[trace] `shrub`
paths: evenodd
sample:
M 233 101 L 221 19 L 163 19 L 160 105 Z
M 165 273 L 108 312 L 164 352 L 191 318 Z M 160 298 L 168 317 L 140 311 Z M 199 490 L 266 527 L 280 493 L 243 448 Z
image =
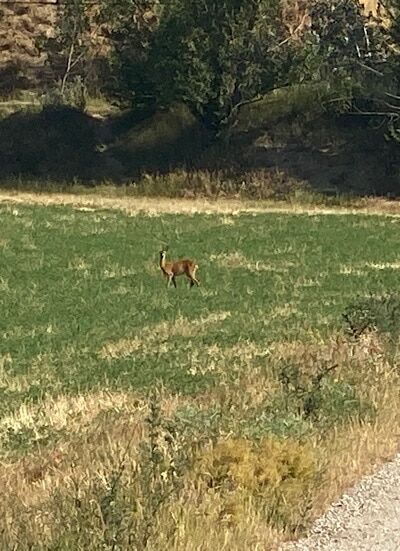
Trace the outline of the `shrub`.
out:
M 288 121 L 297 117 L 319 118 L 325 112 L 332 109 L 332 99 L 340 95 L 347 97 L 351 91 L 346 83 L 333 86 L 328 81 L 297 84 L 273 90 L 261 96 L 256 100 L 243 105 L 237 111 L 233 112 L 230 119 L 231 125 L 227 132 L 233 135 L 242 132 L 247 132 L 257 129 L 268 127 L 282 121 Z
M 368 330 L 375 330 L 383 334 L 388 337 L 393 341 L 397 341 L 400 333 L 400 295 L 392 294 L 394 295 L 374 296 L 357 299 L 347 307 L 343 315 L 345 326 L 348 333 L 357 338 L 363 333 Z
M 48 89 L 41 98 L 42 107 L 68 107 L 75 108 L 81 111 L 85 110 L 87 102 L 87 91 L 86 84 L 80 76 L 76 76 L 64 86 L 63 91 L 61 91 L 61 86 L 55 86 Z
M 308 506 L 307 494 L 316 478 L 317 470 L 315 458 L 310 448 L 293 439 L 280 440 L 274 437 L 265 437 L 257 445 L 248 440 L 232 438 L 224 441 L 219 441 L 214 445 L 205 449 L 197 466 L 199 476 L 204 479 L 208 486 L 217 490 L 227 495 L 232 504 L 232 493 L 237 492 L 237 499 L 243 499 L 243 492 L 251 499 L 259 500 L 259 506 L 264 509 L 267 516 L 274 524 L 294 529 L 299 519 L 306 513 Z M 303 512 L 299 518 L 299 507 Z
M 371 404 L 362 400 L 354 386 L 347 381 L 334 379 L 332 375 L 338 366 L 335 364 L 327 367 L 323 366 L 314 374 L 303 373 L 297 365 L 284 365 L 280 370 L 278 376 L 283 388 L 283 392 L 278 401 L 270 406 L 273 416 L 282 407 L 291 413 L 295 413 L 302 418 L 320 426 L 331 427 L 349 420 L 353 417 L 364 418 L 374 414 L 374 410 Z
M 134 194 L 150 196 L 177 197 L 237 197 L 258 200 L 274 199 L 279 200 L 288 200 L 302 196 L 305 200 L 308 189 L 307 184 L 289 177 L 281 171 L 270 169 L 244 173 L 231 171 L 215 170 L 216 171 L 176 169 L 165 174 L 150 174 L 146 173 L 128 189 Z M 310 201 L 314 197 L 309 193 L 308 197 Z

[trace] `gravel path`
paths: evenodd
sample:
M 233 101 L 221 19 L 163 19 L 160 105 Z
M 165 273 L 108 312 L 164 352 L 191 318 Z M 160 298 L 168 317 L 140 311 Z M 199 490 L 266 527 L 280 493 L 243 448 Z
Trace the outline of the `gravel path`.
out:
M 331 506 L 327 513 L 317 521 L 312 528 L 308 538 L 283 545 L 280 551 L 400 551 L 400 453 L 393 461 L 386 464 L 375 474 L 365 478 L 347 494 Z

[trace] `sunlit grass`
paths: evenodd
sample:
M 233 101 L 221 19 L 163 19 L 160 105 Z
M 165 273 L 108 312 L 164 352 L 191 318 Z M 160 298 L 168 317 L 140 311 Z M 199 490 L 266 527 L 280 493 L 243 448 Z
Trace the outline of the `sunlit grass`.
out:
M 212 378 L 187 379 L 187 367 L 182 360 L 186 346 L 206 357 L 204 350 L 216 343 L 232 346 L 245 340 L 267 347 L 271 342 L 310 338 L 317 333 L 325 336 L 340 326 L 342 310 L 356 296 L 396 289 L 399 239 L 397 219 L 350 215 L 345 217 L 274 214 L 206 215 L 166 215 L 154 218 L 139 213 L 134 218 L 112 211 L 77 211 L 64 207 L 2 206 L 1 210 L 2 224 L 0 238 L 5 245 L 0 260 L 1 340 L 2 356 L 7 356 L 9 375 L 37 378 L 35 365 L 40 364 L 40 388 L 31 394 L 90 389 L 109 384 L 114 388 L 146 389 L 157 380 L 182 392 L 213 384 Z M 164 241 L 170 245 L 171 256 L 193 256 L 199 264 L 202 287 L 189 291 L 186 281 L 178 280 L 178 290 L 167 290 L 157 264 L 157 252 Z M 14 407 L 29 397 L 29 393 L 12 394 L 4 387 L 3 408 Z M 209 324 L 202 321 L 214 317 L 216 322 Z M 230 316 L 218 318 L 223 312 L 231 312 Z M 108 348 L 112 352 L 100 354 Z
M 88 205 L 60 206 L 0 203 L 0 308 L 0 489 L 4 497 L 0 513 L 8 522 L 0 529 L 0 543 L 13 549 L 17 541 L 24 550 L 40 535 L 49 547 L 85 549 L 111 541 L 104 518 L 100 523 L 92 506 L 101 501 L 124 453 L 129 457 L 120 490 L 122 527 L 126 535 L 134 499 L 143 507 L 135 518 L 137 532 L 150 543 L 148 548 L 194 549 L 205 530 L 213 533 L 206 548 L 236 549 L 267 546 L 300 531 L 347 485 L 395 450 L 399 413 L 397 356 L 387 350 L 383 339 L 371 331 L 356 342 L 344 334 L 342 314 L 357 296 L 382 295 L 397 290 L 400 239 L 399 218 L 360 214 L 242 211 L 231 208 L 204 210 L 188 207 L 173 215 L 171 206 L 162 211 L 154 204 L 140 213 L 133 203 L 124 212 Z M 281 504 L 268 513 L 258 499 L 266 490 L 258 477 L 250 489 L 221 475 L 224 487 L 205 488 L 193 465 L 220 441 L 252 443 L 243 447 L 243 469 L 253 469 L 258 450 L 270 438 L 305 444 L 312 457 L 313 473 L 307 481 L 307 507 L 297 501 L 302 482 L 285 498 L 291 508 L 289 524 L 285 524 L 288 512 Z M 156 402 L 170 439 L 161 449 L 169 461 L 185 464 L 186 471 L 176 486 L 168 471 L 157 473 L 163 483 L 171 481 L 174 498 L 153 510 L 141 491 L 136 469 L 140 462 L 141 446 L 149 437 L 148 416 Z M 190 289 L 186 280 L 178 278 L 178 289 L 168 289 L 157 264 L 159 247 L 168 243 L 170 258 L 191 257 L 198 262 L 201 287 Z M 155 523 L 150 535 L 146 533 L 150 509 Z M 149 396 L 156 388 L 161 389 L 158 400 Z M 83 504 L 81 512 L 75 506 L 77 500 Z

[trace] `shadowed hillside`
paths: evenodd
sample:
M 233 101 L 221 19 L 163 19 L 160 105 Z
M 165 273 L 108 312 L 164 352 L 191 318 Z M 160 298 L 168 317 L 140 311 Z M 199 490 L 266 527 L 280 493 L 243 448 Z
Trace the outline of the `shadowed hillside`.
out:
M 167 110 L 155 111 L 129 112 L 100 119 L 70 108 L 47 108 L 40 112 L 18 112 L 0 121 L 0 178 L 4 181 L 20 176 L 47 181 L 69 182 L 76 180 L 87 183 L 110 181 L 117 183 L 137 181 L 142 173 L 151 174 L 167 173 L 179 168 L 186 169 L 186 176 L 180 177 L 176 190 L 169 189 L 168 193 L 182 195 L 226 193 L 237 193 L 243 181 L 250 182 L 253 197 L 269 196 L 268 187 L 281 187 L 284 181 L 310 186 L 313 190 L 327 194 L 350 193 L 357 195 L 397 195 L 399 188 L 397 165 L 399 160 L 398 147 L 385 138 L 384 128 L 374 128 L 366 117 L 328 115 L 318 108 L 304 117 L 302 104 L 298 97 L 293 105 L 287 92 L 280 97 L 276 94 L 267 95 L 263 100 L 243 107 L 229 129 L 216 138 L 205 130 L 187 108 L 178 104 Z M 197 183 L 193 176 L 198 170 L 216 174 L 215 178 L 229 179 L 210 186 Z M 139 191 L 144 194 L 153 192 L 144 185 Z M 156 189 L 163 195 L 163 182 Z

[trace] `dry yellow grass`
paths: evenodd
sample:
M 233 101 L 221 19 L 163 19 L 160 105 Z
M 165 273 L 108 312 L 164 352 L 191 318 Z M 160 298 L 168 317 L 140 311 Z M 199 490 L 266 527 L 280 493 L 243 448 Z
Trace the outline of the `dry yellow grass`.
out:
M 262 272 L 266 271 L 277 272 L 275 271 L 283 272 L 287 272 L 294 264 L 288 261 L 283 262 L 266 264 L 266 263 L 259 261 L 252 261 L 248 259 L 240 251 L 236 251 L 229 253 L 224 253 L 217 255 L 210 255 L 210 262 L 215 262 L 222 267 L 231 268 L 242 268 L 252 272 Z
M 358 341 L 349 341 L 340 334 L 334 335 L 326 343 L 316 336 L 314 342 L 306 343 L 298 341 L 277 343 L 262 352 L 271 366 L 283 361 L 287 365 L 297 364 L 306 374 L 317 373 L 321 367 L 339 364 L 335 371 L 335 377 L 340 381 L 343 369 L 350 368 L 354 374 L 354 382 L 360 390 L 361 396 L 376 406 L 377 415 L 373 421 L 363 423 L 356 419 L 349 424 L 337 427 L 323 435 L 317 435 L 309 440 L 319 458 L 322 475 L 322 481 L 315 494 L 315 499 L 310 513 L 312 518 L 318 517 L 330 504 L 364 475 L 369 474 L 383 462 L 393 457 L 399 451 L 399 434 L 400 410 L 398 406 L 398 398 L 400 390 L 400 379 L 385 351 L 385 347 L 375 332 L 365 333 Z M 248 408 L 263 401 L 268 396 L 272 399 L 277 389 L 271 385 L 262 370 L 256 369 L 249 372 L 250 377 L 243 377 L 236 385 L 228 387 L 221 386 L 206 396 L 205 403 L 234 403 L 236 407 Z M 226 360 L 228 364 L 232 352 L 226 349 Z M 292 538 L 290 534 L 280 534 L 278 538 Z M 272 548 L 275 543 L 273 538 L 268 543 Z M 252 353 L 259 354 L 261 349 L 259 348 Z M 254 539 L 261 545 L 261 540 Z
M 153 551 L 162 547 L 177 551 L 209 551 L 213 550 L 224 551 L 241 551 L 245 550 L 264 551 L 274 551 L 282 540 L 282 535 L 280 531 L 269 526 L 265 521 L 265 517 L 259 513 L 255 504 L 249 500 L 240 507 L 234 505 L 230 506 L 216 494 L 203 496 L 193 493 L 189 506 L 185 503 L 178 508 L 179 518 L 178 537 L 171 547 L 167 541 L 163 540 L 161 531 L 159 542 L 160 546 L 149 547 Z M 193 506 L 196 502 L 201 497 L 200 507 Z M 239 509 L 239 515 L 233 516 Z
M 324 342 L 316 336 L 314 342 L 306 344 L 299 341 L 277 343 L 269 348 L 249 341 L 229 347 L 211 346 L 206 350 L 220 370 L 229 369 L 231 376 L 236 361 L 241 365 L 240 373 L 201 396 L 193 398 L 171 397 L 165 394 L 160 395 L 160 407 L 164 418 L 171 419 L 178 408 L 195 403 L 206 408 L 216 404 L 240 418 L 245 411 L 273 396 L 277 388 L 264 369 L 283 361 L 296 363 L 309 373 L 318 370 L 322 365 L 339 364 L 336 375 L 340 380 L 342 368 L 351 368 L 363 396 L 376 405 L 377 415 L 371 422 L 361 423 L 355 419 L 324 434 L 312 436 L 308 441 L 318 459 L 322 478 L 314 493 L 311 517 L 316 517 L 349 486 L 397 451 L 400 414 L 398 406 L 399 378 L 386 355 L 384 347 L 376 333 L 367 333 L 357 342 L 349 341 L 339 334 Z M 83 501 L 96 480 L 106 486 L 115 467 L 129 448 L 129 452 L 125 459 L 128 469 L 136 469 L 138 447 L 148 432 L 145 420 L 148 415 L 148 403 L 134 394 L 97 392 L 71 397 L 49 398 L 41 404 L 21 407 L 1 421 L 0 434 L 4 436 L 9 426 L 17 430 L 47 426 L 57 430 L 65 430 L 65 434 L 56 446 L 43 451 L 37 450 L 21 459 L 4 460 L 0 466 L 0 490 L 2 494 L 0 513 L 2 526 L 10 542 L 21 536 L 21 523 L 16 522 L 18 517 L 24 518 L 24 529 L 33 537 L 41 537 L 48 545 L 55 541 L 60 503 L 54 499 L 70 500 L 75 491 Z M 169 548 L 177 551 L 201 549 L 205 551 L 213 549 L 273 549 L 282 541 L 293 536 L 269 525 L 255 503 L 239 491 L 224 496 L 216 489 L 208 489 L 194 481 L 191 475 L 186 481 L 178 497 L 161 508 L 157 516 L 149 549 Z M 171 521 L 174 525 L 175 535 L 172 542 L 168 537 Z M 175 330 L 185 330 L 186 326 L 178 323 Z
M 377 9 L 377 6 L 380 4 L 378 0 L 365 0 L 363 3 L 365 9 L 367 13 L 371 11 L 375 14 Z
M 400 388 L 400 379 L 392 362 L 386 354 L 385 347 L 376 333 L 370 332 L 362 335 L 358 341 L 349 341 L 341 335 L 333 336 L 327 344 L 317 340 L 313 343 L 306 345 L 300 342 L 278 344 L 272 351 L 273 361 L 282 360 L 294 362 L 305 370 L 309 370 L 314 366 L 339 364 L 334 375 L 340 379 L 342 370 L 347 366 L 352 366 L 354 382 L 360 390 L 360 395 L 376 407 L 376 417 L 372 422 L 361 423 L 357 419 L 342 428 L 335 428 L 324 437 L 315 439 L 314 444 L 319 451 L 324 464 L 324 482 L 317 494 L 311 517 L 316 518 L 337 498 L 363 476 L 369 474 L 383 462 L 393 457 L 399 450 L 399 434 L 400 410 L 398 406 L 398 399 Z
M 400 413 L 396 405 L 398 399 L 399 387 L 397 386 L 392 393 L 388 391 L 385 402 L 379 400 L 379 412 L 375 422 L 361 425 L 357 422 L 347 427 L 345 431 L 335 432 L 329 435 L 325 445 L 326 450 L 324 454 L 326 458 L 324 487 L 318 495 L 314 505 L 312 517 L 317 518 L 328 508 L 330 504 L 342 495 L 344 491 L 351 487 L 364 476 L 370 474 L 376 470 L 378 466 L 394 457 L 399 450 L 399 431 Z
M 163 322 L 146 328 L 137 335 L 130 338 L 124 338 L 114 342 L 105 343 L 100 352 L 101 357 L 110 360 L 129 356 L 140 351 L 143 355 L 155 353 L 159 354 L 168 352 L 168 339 L 175 336 L 192 337 L 206 331 L 208 327 L 222 322 L 230 316 L 230 312 L 216 312 L 204 318 L 195 319 L 191 320 L 180 316 L 173 323 Z
M 353 341 L 349 340 L 339 333 L 330 337 L 329 341 L 325 341 L 319 338 L 316 333 L 309 342 L 296 341 L 288 342 L 277 342 L 270 346 L 268 350 L 268 357 L 272 363 L 283 361 L 291 363 L 293 362 L 302 367 L 303 370 L 309 372 L 312 366 L 316 367 L 322 364 L 331 365 L 345 366 L 350 362 L 356 362 L 359 366 L 361 375 L 364 368 L 373 364 L 375 369 L 389 369 L 385 356 L 384 347 L 375 332 L 364 332 L 357 341 Z
M 5 438 L 9 430 L 18 431 L 26 429 L 39 430 L 44 425 L 58 431 L 67 429 L 70 434 L 81 433 L 95 418 L 101 412 L 106 411 L 129 412 L 143 409 L 143 403 L 134 396 L 126 393 L 112 393 L 103 391 L 92 394 L 71 396 L 63 396 L 47 399 L 38 405 L 21 405 L 15 412 L 0 419 L 0 442 Z
M 64 487 L 66 491 L 73 480 L 79 481 L 82 491 L 90 477 L 95 475 L 95 469 L 101 467 L 101 459 L 95 449 L 108 446 L 110 442 L 123 444 L 127 437 L 127 428 L 130 427 L 130 437 L 134 437 L 136 447 L 143 435 L 143 420 L 145 413 L 145 406 L 135 396 L 122 394 L 112 394 L 103 392 L 90 395 L 85 395 L 68 398 L 50 399 L 38 406 L 23 406 L 14 414 L 2 420 L 0 431 L 2 438 L 10 428 L 17 430 L 29 428 L 40 429 L 43 422 L 53 429 L 65 429 L 65 435 L 61 442 L 51 450 L 35 450 L 21 459 L 4 461 L 0 464 L 0 487 L 3 498 L 0 509 L 10 517 L 12 508 L 16 512 L 24 511 L 28 515 L 29 508 L 50 502 L 53 491 Z M 96 423 L 97 415 L 107 412 L 113 412 L 118 415 L 120 421 L 110 424 L 105 420 L 100 425 Z M 121 421 L 125 425 L 125 429 L 121 431 Z
M 28 429 L 39 430 L 44 427 L 63 432 L 63 436 L 57 445 L 48 449 L 35 449 L 20 459 L 12 457 L 0 463 L 0 488 L 3 498 L 3 508 L 5 501 L 9 503 L 13 500 L 24 508 L 50 500 L 55 487 L 67 490 L 72 479 L 78 480 L 85 486 L 84 482 L 96 476 L 97 470 L 107 469 L 115 458 L 129 447 L 129 457 L 133 460 L 137 456 L 138 446 L 145 433 L 145 418 L 148 414 L 148 402 L 132 393 L 102 391 L 72 396 L 61 396 L 57 398 L 48 398 L 38 405 L 22 406 L 12 414 L 2 418 L 0 425 L 0 439 L 5 440 L 8 430 L 19 431 Z M 171 416 L 179 405 L 185 404 L 186 399 L 161 395 L 159 403 L 164 416 Z M 108 462 L 103 461 L 108 454 Z
M 354 265 L 344 265 L 340 266 L 339 272 L 344 275 L 362 275 L 367 270 L 400 270 L 400 261 L 397 260 L 392 262 L 367 262 L 361 263 Z
M 63 193 L 40 193 L 0 190 L 0 203 L 5 203 L 10 205 L 27 204 L 33 204 L 46 206 L 57 205 L 68 205 L 74 208 L 86 211 L 109 209 L 119 210 L 131 215 L 142 213 L 152 216 L 157 216 L 168 213 L 174 214 L 179 213 L 191 215 L 198 213 L 204 213 L 230 215 L 236 215 L 242 213 L 263 213 L 267 212 L 308 214 L 312 215 L 323 214 L 364 214 L 400 217 L 400 202 L 377 198 L 365 198 L 354 200 L 350 206 L 342 206 L 328 207 L 317 205 L 307 205 L 294 202 L 290 203 L 275 201 L 253 201 L 238 199 L 184 199 L 133 197 L 126 196 L 122 197 L 113 196 L 112 192 L 101 195 L 87 194 L 83 193 L 78 195 Z M 224 223 L 233 223 L 227 218 Z
M 257 370 L 254 364 L 257 358 L 265 358 L 268 354 L 266 346 L 249 341 L 241 341 L 235 345 L 228 347 L 223 347 L 217 344 L 213 344 L 202 351 L 194 350 L 188 351 L 188 360 L 187 358 L 188 372 L 192 375 L 210 373 L 218 373 L 222 381 L 227 377 L 232 379 L 232 374 L 246 378 L 256 374 Z

